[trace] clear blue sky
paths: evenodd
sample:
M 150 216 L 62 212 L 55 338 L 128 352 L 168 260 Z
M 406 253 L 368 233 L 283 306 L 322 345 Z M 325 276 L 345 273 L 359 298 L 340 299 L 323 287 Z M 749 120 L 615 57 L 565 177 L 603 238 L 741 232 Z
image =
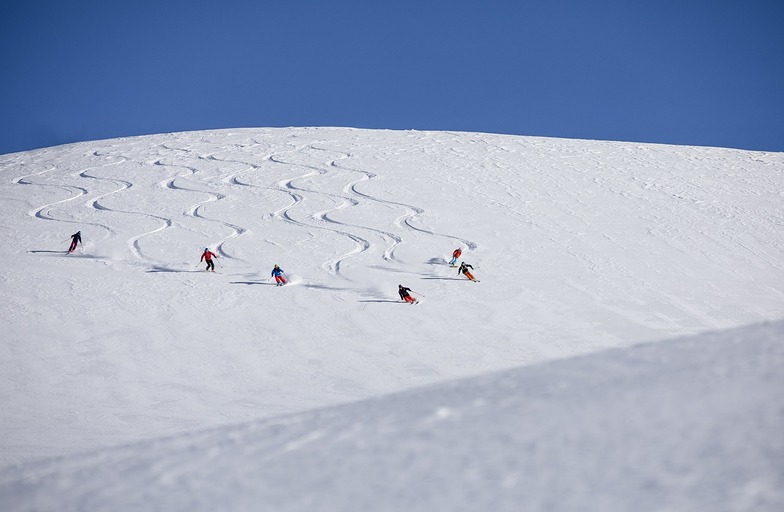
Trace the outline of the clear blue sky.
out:
M 127 0 L 5 0 L 0 8 L 0 154 L 84 140 L 176 131 L 239 127 L 312 126 L 474 131 L 541 136 L 669 143 L 784 151 L 784 0 L 471 0 L 208 0 L 169 1 Z

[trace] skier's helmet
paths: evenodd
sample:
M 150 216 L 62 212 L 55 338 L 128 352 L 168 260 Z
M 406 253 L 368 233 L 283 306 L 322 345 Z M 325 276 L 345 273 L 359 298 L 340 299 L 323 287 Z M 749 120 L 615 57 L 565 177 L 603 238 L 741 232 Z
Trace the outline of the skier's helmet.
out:
M 209 250 L 206 246 L 204 249 L 204 252 L 208 252 Z

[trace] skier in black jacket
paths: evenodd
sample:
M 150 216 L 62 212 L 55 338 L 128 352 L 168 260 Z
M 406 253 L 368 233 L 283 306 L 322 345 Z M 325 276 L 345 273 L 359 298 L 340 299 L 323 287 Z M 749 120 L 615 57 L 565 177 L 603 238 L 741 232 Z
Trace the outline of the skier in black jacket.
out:
M 418 301 L 410 295 L 411 289 L 403 286 L 404 285 L 399 285 L 399 289 L 398 292 L 402 300 L 408 303 L 414 304 Z
M 82 243 L 81 236 L 81 232 L 77 231 L 75 234 L 71 235 L 71 244 L 68 250 L 68 253 L 71 253 L 76 249 L 77 245 Z
M 476 281 L 476 280 L 472 273 L 468 270 L 469 268 L 473 270 L 473 268 L 471 265 L 464 262 L 461 262 L 461 264 L 458 270 L 458 275 L 461 273 L 465 275 L 468 279 L 472 281 Z

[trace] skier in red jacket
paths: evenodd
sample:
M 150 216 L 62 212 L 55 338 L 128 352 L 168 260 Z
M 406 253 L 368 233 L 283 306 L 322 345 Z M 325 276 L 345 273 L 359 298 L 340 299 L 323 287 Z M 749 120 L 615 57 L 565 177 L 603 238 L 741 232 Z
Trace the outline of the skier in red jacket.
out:
M 214 262 L 212 260 L 213 258 L 217 258 L 217 255 L 209 250 L 208 248 L 205 248 L 203 254 L 201 255 L 200 262 L 205 260 L 207 265 L 206 270 L 214 272 L 215 270 Z
M 452 259 L 449 263 L 450 265 L 455 266 L 457 261 L 460 257 L 462 254 L 462 248 L 458 248 L 453 251 L 452 255 Z

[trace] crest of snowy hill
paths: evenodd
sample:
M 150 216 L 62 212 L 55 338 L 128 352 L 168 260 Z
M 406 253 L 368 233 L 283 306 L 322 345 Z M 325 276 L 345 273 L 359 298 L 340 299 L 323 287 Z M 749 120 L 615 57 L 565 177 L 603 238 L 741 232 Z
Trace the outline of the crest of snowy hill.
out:
M 462 133 L 289 128 L 192 132 L 90 142 L 0 156 L 3 287 L 0 371 L 0 503 L 15 509 L 101 509 L 93 499 L 147 509 L 256 509 L 257 499 L 276 504 L 273 510 L 312 510 L 329 497 L 328 510 L 513 510 L 504 497 L 526 495 L 544 508 L 575 510 L 575 498 L 616 477 L 629 485 L 606 499 L 620 511 L 637 499 L 660 498 L 635 509 L 656 510 L 723 497 L 726 511 L 781 503 L 781 399 L 781 323 L 763 324 L 784 318 L 784 153 Z M 469 281 L 447 262 L 457 247 L 479 282 Z M 630 439 L 639 431 L 643 440 L 661 432 L 664 449 L 654 452 Z M 398 297 L 398 284 L 411 288 L 419 303 L 409 306 Z M 204 272 L 203 249 L 216 253 L 216 272 Z M 277 288 L 269 272 L 278 264 L 290 282 Z M 688 342 L 657 342 L 709 331 L 718 333 Z M 245 473 L 272 483 L 254 493 Z M 609 467 L 588 479 L 603 452 Z M 741 437 L 759 442 L 741 458 Z M 67 255 L 71 236 L 79 231 L 82 243 Z M 731 471 L 717 475 L 724 457 L 732 458 Z M 629 474 L 637 460 L 644 461 L 637 479 Z M 241 461 L 235 472 L 224 455 Z M 746 404 L 738 389 L 755 395 Z M 717 331 L 763 323 L 724 334 Z M 503 404 L 521 413 L 512 419 Z

